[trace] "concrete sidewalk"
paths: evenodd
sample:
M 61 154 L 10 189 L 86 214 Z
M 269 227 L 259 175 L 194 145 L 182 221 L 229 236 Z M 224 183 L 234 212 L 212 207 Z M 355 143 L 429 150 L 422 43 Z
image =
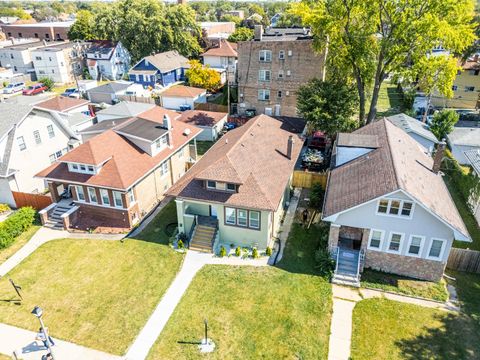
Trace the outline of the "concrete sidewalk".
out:
M 11 357 L 15 350 L 20 359 L 26 360 L 39 360 L 43 354 L 47 352 L 41 341 L 35 342 L 36 333 L 31 331 L 4 324 L 0 324 L 0 353 Z M 53 354 L 57 360 L 108 360 L 121 360 L 120 356 L 113 355 L 64 341 L 53 338 L 55 345 L 52 349 Z

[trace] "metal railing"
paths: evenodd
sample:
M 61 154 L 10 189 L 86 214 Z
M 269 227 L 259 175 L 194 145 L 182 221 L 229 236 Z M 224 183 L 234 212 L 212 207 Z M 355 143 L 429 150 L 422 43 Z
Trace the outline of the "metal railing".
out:
M 359 254 L 357 266 L 357 270 L 356 277 L 357 281 L 360 281 L 360 268 L 363 263 L 364 259 L 364 255 L 365 251 L 364 249 L 361 249 Z
M 187 249 L 188 248 L 189 248 L 190 243 L 192 239 L 194 232 L 195 229 L 197 224 L 197 215 L 195 215 L 194 218 L 188 237 Z
M 336 264 L 335 268 L 334 273 L 337 274 L 339 265 L 340 248 L 338 247 L 336 247 Z

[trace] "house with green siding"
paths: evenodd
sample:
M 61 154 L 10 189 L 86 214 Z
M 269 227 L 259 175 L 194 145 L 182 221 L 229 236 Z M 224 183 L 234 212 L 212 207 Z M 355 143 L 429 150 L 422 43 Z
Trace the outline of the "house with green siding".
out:
M 284 209 L 290 200 L 291 180 L 295 164 L 300 154 L 303 143 L 301 135 L 305 125 L 303 121 L 295 118 L 275 118 L 260 114 L 242 126 L 227 133 L 169 190 L 168 194 L 176 198 L 179 231 L 185 233 L 189 239 L 191 249 L 211 252 L 216 244 L 252 247 L 256 247 L 261 250 L 271 245 L 272 239 L 277 235 Z

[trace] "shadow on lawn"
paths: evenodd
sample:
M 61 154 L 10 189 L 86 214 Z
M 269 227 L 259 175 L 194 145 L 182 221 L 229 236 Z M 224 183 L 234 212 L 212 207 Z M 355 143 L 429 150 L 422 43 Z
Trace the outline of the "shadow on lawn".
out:
M 425 329 L 428 333 L 411 339 L 398 340 L 395 344 L 401 351 L 405 359 L 436 359 L 440 360 L 463 359 L 480 359 L 480 338 L 473 325 L 472 320 L 467 316 L 462 314 L 446 313 L 448 314 L 437 315 L 435 318 L 443 324 L 439 327 Z

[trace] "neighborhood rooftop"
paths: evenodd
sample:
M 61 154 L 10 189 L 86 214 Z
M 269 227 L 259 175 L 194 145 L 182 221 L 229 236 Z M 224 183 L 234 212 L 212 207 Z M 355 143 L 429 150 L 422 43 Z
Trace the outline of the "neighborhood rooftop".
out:
M 162 96 L 175 97 L 196 97 L 206 92 L 206 90 L 205 89 L 187 86 L 181 85 L 176 85 L 166 89 L 166 90 L 161 93 Z
M 188 59 L 179 54 L 177 51 L 169 51 L 161 53 L 145 57 L 145 60 L 149 62 L 159 70 L 163 72 L 168 72 L 176 69 L 180 66 L 181 67 L 189 67 L 188 63 Z
M 214 125 L 227 116 L 227 113 L 217 112 L 198 110 L 189 110 L 182 113 L 180 118 L 178 120 L 183 122 L 187 124 L 190 124 L 198 126 L 212 126 Z
M 476 147 L 480 146 L 480 128 L 460 127 L 455 127 L 453 131 L 448 135 L 448 139 L 451 144 L 469 146 L 476 146 Z
M 478 149 L 473 149 L 464 152 L 466 158 L 467 158 L 475 172 L 476 172 L 477 176 L 480 176 L 480 150 Z
M 154 107 L 154 104 L 146 103 L 141 103 L 126 101 L 121 101 L 119 103 L 101 110 L 97 112 L 97 114 L 104 115 L 115 115 L 128 117 L 131 116 L 135 116 L 138 114 L 148 110 Z
M 434 134 L 429 130 L 428 126 L 424 123 L 403 113 L 387 117 L 385 118 L 401 129 L 408 133 L 414 133 L 418 135 L 435 143 L 438 143 L 438 141 Z
M 202 56 L 211 56 L 232 57 L 236 57 L 238 56 L 237 49 L 237 44 L 228 42 L 227 40 L 221 39 L 219 42 L 218 46 L 214 47 L 211 48 L 201 55 Z
M 61 96 L 57 96 L 42 102 L 36 104 L 35 106 L 39 108 L 45 109 L 62 112 L 68 111 L 87 104 L 90 102 L 84 99 L 79 99 Z

